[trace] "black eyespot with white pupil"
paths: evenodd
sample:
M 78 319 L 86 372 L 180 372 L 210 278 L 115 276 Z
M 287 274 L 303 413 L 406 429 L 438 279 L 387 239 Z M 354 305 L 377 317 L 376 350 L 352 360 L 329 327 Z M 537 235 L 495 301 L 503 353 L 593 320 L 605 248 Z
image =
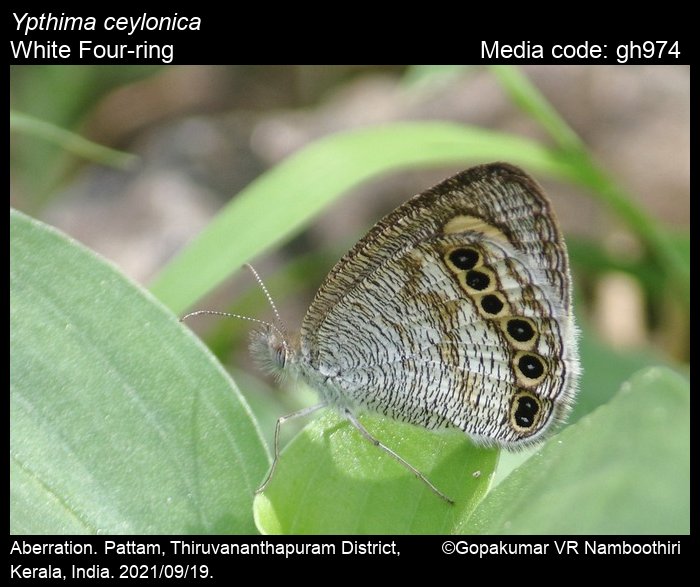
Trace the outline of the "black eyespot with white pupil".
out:
M 544 372 L 544 366 L 541 359 L 535 355 L 531 354 L 523 354 L 518 361 L 518 368 L 523 375 L 531 379 L 538 379 Z
M 464 270 L 469 270 L 475 267 L 479 260 L 479 254 L 475 249 L 459 248 L 454 250 L 448 255 L 451 262 L 457 269 Z
M 513 414 L 514 423 L 519 427 L 526 430 L 532 428 L 537 421 L 540 410 L 540 406 L 539 402 L 535 397 L 528 394 L 523 394 L 515 398 L 515 404 Z
M 486 289 L 490 283 L 490 279 L 488 275 L 479 271 L 472 270 L 467 273 L 465 281 L 467 285 L 473 289 L 480 291 Z
M 535 332 L 530 323 L 525 320 L 515 318 L 508 321 L 507 326 L 508 332 L 513 339 L 519 342 L 528 342 L 535 336 Z

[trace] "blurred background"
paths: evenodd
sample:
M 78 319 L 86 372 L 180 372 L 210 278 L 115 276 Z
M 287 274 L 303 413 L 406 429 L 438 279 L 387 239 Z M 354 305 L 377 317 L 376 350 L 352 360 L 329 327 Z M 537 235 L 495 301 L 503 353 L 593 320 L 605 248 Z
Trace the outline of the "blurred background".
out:
M 526 137 L 551 146 L 550 135 L 506 93 L 491 69 L 483 67 L 393 66 L 186 66 L 164 67 L 20 66 L 11 68 L 11 206 L 59 228 L 115 263 L 126 275 L 147 286 L 170 260 L 215 217 L 219 210 L 254 179 L 315 140 L 341 131 L 401 121 L 436 120 L 451 121 Z M 689 68 L 684 66 L 529 66 L 521 69 L 580 138 L 593 159 L 627 194 L 632 205 L 642 211 L 689 265 Z M 650 259 L 643 240 L 599 196 L 571 183 L 556 181 L 529 170 L 543 185 L 552 200 L 570 249 L 575 283 L 577 317 L 583 329 L 584 389 L 605 386 L 608 397 L 629 373 L 645 364 L 665 363 L 686 372 L 689 348 L 688 302 Z M 409 169 L 384 175 L 349 191 L 285 244 L 253 260 L 290 328 L 296 330 L 318 286 L 332 266 L 375 222 L 406 199 L 469 165 Z M 281 393 L 249 364 L 246 347 L 248 324 L 236 320 L 204 318 L 189 323 L 233 372 L 268 432 L 273 418 L 309 400 L 305 395 Z M 197 304 L 197 308 L 232 311 L 267 320 L 273 314 L 249 273 L 234 270 L 229 281 Z M 79 144 L 79 136 L 121 153 L 98 152 L 94 147 Z

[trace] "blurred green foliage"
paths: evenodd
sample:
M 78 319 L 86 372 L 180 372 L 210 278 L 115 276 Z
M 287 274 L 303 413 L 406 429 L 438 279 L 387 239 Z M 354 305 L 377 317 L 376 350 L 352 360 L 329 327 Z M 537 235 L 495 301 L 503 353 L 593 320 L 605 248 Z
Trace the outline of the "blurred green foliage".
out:
M 13 66 L 10 71 L 10 105 L 15 111 L 15 117 L 21 117 L 24 124 L 20 126 L 11 122 L 11 146 L 10 161 L 13 172 L 13 181 L 22 185 L 29 197 L 23 201 L 34 212 L 40 209 L 58 190 L 76 164 L 74 144 L 76 140 L 66 131 L 72 131 L 79 134 L 84 118 L 103 96 L 125 84 L 151 76 L 161 68 L 150 66 L 48 66 Z M 92 151 L 97 160 L 104 161 L 103 148 L 98 146 Z M 90 148 L 81 150 L 80 157 L 89 156 Z M 57 128 L 64 131 L 63 137 L 55 137 Z M 117 156 L 118 162 L 124 159 Z

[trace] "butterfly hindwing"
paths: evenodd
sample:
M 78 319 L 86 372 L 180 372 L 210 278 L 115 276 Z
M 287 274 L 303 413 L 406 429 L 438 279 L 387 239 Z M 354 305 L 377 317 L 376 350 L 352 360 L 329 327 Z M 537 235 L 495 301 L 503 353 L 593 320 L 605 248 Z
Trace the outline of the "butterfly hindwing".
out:
M 456 426 L 480 442 L 516 445 L 537 439 L 552 421 L 563 418 L 574 394 L 577 366 L 566 248 L 546 197 L 536 183 L 520 170 L 504 163 L 472 168 L 411 199 L 377 224 L 333 269 L 321 287 L 304 320 L 301 331 L 299 369 L 332 403 L 368 409 L 425 427 Z

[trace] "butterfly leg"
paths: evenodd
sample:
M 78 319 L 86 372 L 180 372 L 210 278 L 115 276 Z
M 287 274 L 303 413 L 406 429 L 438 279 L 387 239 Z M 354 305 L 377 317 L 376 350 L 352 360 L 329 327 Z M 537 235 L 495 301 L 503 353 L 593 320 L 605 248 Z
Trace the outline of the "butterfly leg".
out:
M 417 469 L 394 451 L 373 436 L 369 432 L 349 410 L 345 408 L 344 414 L 347 418 L 360 433 L 364 438 L 377 447 L 381 449 L 403 466 L 413 473 L 416 477 L 422 481 L 439 497 L 451 505 L 454 505 L 454 501 L 447 496 L 431 483 L 430 480 Z
M 322 408 L 326 407 L 327 404 L 324 402 L 319 404 L 301 409 L 292 413 L 279 417 L 276 423 L 274 439 L 274 457 L 271 467 L 267 476 L 255 492 L 257 494 L 263 492 L 271 480 L 273 476 L 279 457 L 279 438 L 281 426 L 284 422 L 294 419 L 307 416 L 317 411 Z

